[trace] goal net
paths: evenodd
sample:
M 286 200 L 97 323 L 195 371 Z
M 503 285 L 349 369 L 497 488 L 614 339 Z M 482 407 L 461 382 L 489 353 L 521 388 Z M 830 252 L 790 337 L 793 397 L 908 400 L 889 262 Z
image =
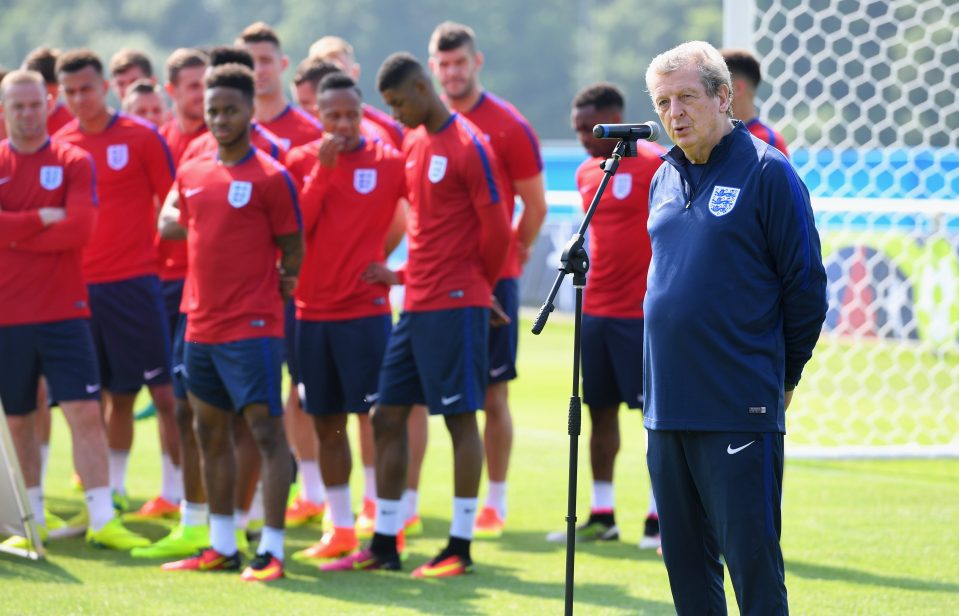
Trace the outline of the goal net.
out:
M 795 166 L 812 195 L 827 270 L 829 309 L 821 338 L 787 418 L 790 454 L 816 456 L 959 455 L 959 0 L 725 0 L 724 5 L 724 46 L 753 49 L 762 64 L 764 79 L 757 100 L 760 116 L 786 137 Z

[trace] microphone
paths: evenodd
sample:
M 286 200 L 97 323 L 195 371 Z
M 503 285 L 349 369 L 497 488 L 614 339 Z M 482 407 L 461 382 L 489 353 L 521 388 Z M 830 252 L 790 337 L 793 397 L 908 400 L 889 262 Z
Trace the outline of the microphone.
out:
M 640 124 L 598 124 L 594 126 L 593 131 L 594 137 L 602 139 L 619 139 L 633 141 L 640 140 L 657 141 L 660 134 L 660 126 L 655 122 L 648 122 Z

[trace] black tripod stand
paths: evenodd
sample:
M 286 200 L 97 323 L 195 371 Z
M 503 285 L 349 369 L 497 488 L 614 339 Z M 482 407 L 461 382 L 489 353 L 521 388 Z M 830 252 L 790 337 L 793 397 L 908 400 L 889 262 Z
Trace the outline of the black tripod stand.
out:
M 617 170 L 622 157 L 637 156 L 636 138 L 620 139 L 614 148 L 611 157 L 601 163 L 605 174 L 579 228 L 566 245 L 562 254 L 558 274 L 532 328 L 532 333 L 538 335 L 543 329 L 550 314 L 553 310 L 555 297 L 566 275 L 572 273 L 575 292 L 574 342 L 572 386 L 568 418 L 569 452 L 568 506 L 567 513 L 565 604 L 565 614 L 569 616 L 573 614 L 574 566 L 575 554 L 577 470 L 578 466 L 578 442 L 581 426 L 581 399 L 579 394 L 581 354 L 581 334 L 583 291 L 586 284 L 586 275 L 589 268 L 589 258 L 584 246 L 586 231 L 608 183 Z

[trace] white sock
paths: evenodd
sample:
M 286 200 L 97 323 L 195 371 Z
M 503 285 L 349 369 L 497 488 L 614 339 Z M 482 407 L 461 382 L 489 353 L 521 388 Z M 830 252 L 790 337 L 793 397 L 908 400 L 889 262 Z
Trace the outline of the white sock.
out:
M 404 522 L 410 520 L 418 515 L 418 491 L 408 489 L 403 492 L 402 500 L 405 514 Z
M 207 526 L 207 520 L 208 506 L 204 503 L 194 503 L 188 502 L 185 498 L 180 502 L 181 520 L 181 524 L 185 526 Z
M 364 466 L 364 499 L 375 500 L 377 499 L 376 478 L 375 466 Z
M 45 484 L 45 477 L 48 464 L 50 448 L 49 444 L 41 444 L 40 447 L 41 467 L 40 482 L 40 488 L 43 489 Z
M 354 525 L 354 517 L 351 506 L 351 495 L 349 483 L 339 486 L 329 486 L 326 493 L 329 510 L 334 528 L 348 528 L 352 529 Z
M 592 492 L 592 511 L 597 512 L 612 512 L 614 509 L 614 491 L 612 482 L 600 481 L 594 481 Z
M 233 516 L 235 528 L 244 530 L 248 527 L 250 518 L 250 514 L 248 510 L 243 510 L 235 509 Z
M 273 556 L 281 561 L 284 561 L 284 530 L 273 528 L 265 525 L 262 532 L 257 554 L 263 554 L 268 552 Z
M 501 518 L 505 520 L 506 514 L 506 481 L 500 482 L 488 481 L 488 491 L 486 501 L 486 506 L 494 508 Z
M 225 556 L 229 556 L 235 554 L 237 550 L 236 529 L 234 525 L 234 515 L 214 514 L 210 513 L 209 519 L 211 547 L 219 553 Z
M 650 490 L 650 501 L 648 513 L 648 517 L 653 516 L 658 518 L 658 511 L 656 502 L 654 494 L 652 488 Z
M 35 522 L 37 526 L 46 526 L 43 490 L 40 486 L 27 488 L 27 494 L 28 498 Z
M 125 481 L 130 452 L 127 450 L 119 450 L 109 449 L 109 463 L 110 487 L 115 491 L 126 496 Z
M 403 527 L 405 519 L 402 513 L 404 510 L 402 500 L 392 500 L 381 498 L 377 498 L 376 509 L 375 528 L 375 532 L 383 535 L 392 536 L 396 536 Z
M 262 482 L 258 482 L 255 492 L 248 514 L 248 520 L 260 520 L 264 519 L 264 510 L 263 495 Z
M 453 502 L 453 515 L 450 530 L 450 537 L 454 537 L 468 540 L 472 540 L 473 536 L 473 527 L 477 511 L 478 498 L 464 498 L 454 497 Z
M 183 496 L 183 487 L 182 474 L 179 467 L 173 464 L 172 458 L 167 454 L 161 454 L 161 497 L 171 503 L 176 504 L 182 500 Z
M 95 532 L 101 529 L 114 518 L 115 514 L 112 501 L 112 491 L 110 487 L 102 487 L 90 489 L 85 491 L 85 497 L 89 520 L 89 527 Z
M 323 504 L 326 500 L 326 489 L 323 482 L 318 464 L 316 460 L 301 460 L 299 463 L 299 470 L 301 475 L 302 487 L 302 493 L 307 500 L 315 504 Z

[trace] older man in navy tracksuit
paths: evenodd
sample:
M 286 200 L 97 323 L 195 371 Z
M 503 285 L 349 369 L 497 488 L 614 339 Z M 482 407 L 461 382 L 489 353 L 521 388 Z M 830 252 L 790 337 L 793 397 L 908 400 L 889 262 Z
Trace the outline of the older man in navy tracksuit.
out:
M 752 137 L 743 123 L 730 119 L 731 99 L 730 76 L 720 53 L 706 42 L 686 43 L 653 59 L 645 77 L 656 111 L 675 146 L 666 156 L 651 185 L 648 226 L 653 250 L 645 302 L 645 426 L 649 431 L 648 464 L 660 513 L 662 546 L 675 606 L 680 614 L 726 614 L 721 556 L 727 564 L 742 614 L 788 614 L 780 536 L 785 411 L 816 342 L 826 313 L 825 278 L 820 246 L 807 191 L 785 157 L 773 147 Z

